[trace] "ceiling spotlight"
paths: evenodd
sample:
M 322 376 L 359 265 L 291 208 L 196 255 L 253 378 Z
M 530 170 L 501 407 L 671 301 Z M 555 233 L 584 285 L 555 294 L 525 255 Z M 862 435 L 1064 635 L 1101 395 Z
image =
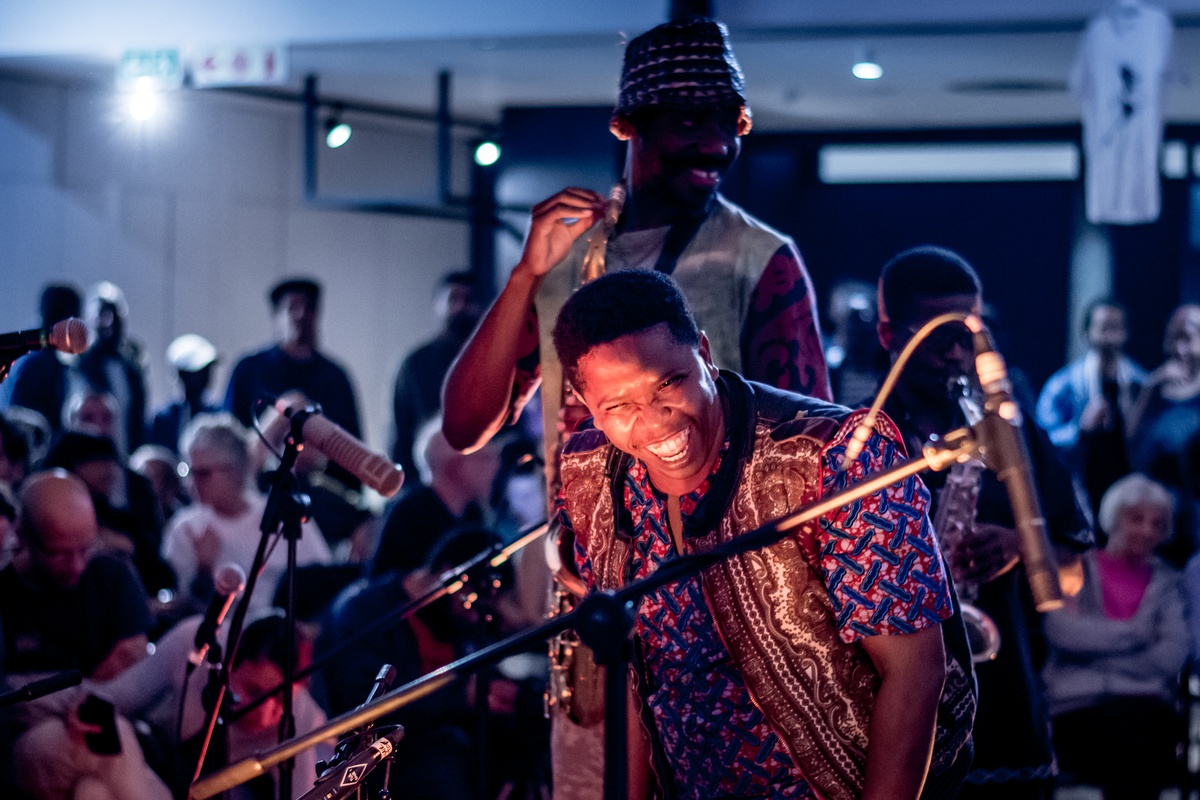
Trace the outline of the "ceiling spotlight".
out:
M 128 109 L 132 118 L 138 121 L 145 121 L 151 118 L 157 110 L 158 104 L 156 85 L 150 78 L 142 77 L 137 80 L 134 90 L 128 97 Z
M 328 119 L 325 124 L 326 134 L 326 143 L 329 148 L 334 149 L 338 148 L 346 144 L 351 137 L 352 133 L 352 128 L 348 123 L 341 121 L 340 115 L 335 114 Z
M 479 166 L 486 167 L 491 166 L 497 162 L 501 155 L 501 149 L 498 144 L 492 141 L 483 141 L 476 146 L 474 154 L 474 160 Z
M 852 74 L 857 78 L 864 80 L 877 80 L 882 76 L 883 70 L 881 66 L 875 59 L 872 51 L 868 48 L 859 48 L 855 58 L 855 62 L 852 68 Z

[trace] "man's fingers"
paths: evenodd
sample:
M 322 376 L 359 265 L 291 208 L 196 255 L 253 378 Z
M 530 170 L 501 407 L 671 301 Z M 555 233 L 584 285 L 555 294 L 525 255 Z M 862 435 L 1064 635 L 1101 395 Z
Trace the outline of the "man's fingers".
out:
M 537 205 L 533 206 L 533 214 L 538 217 L 538 213 L 560 203 L 577 203 L 583 206 L 604 205 L 607 201 L 591 190 L 571 186 L 553 196 L 547 198 Z
M 585 203 L 561 202 L 552 206 L 534 213 L 534 224 L 544 223 L 548 221 L 559 221 L 573 218 L 581 221 L 586 218 L 590 221 L 603 213 L 603 207 Z

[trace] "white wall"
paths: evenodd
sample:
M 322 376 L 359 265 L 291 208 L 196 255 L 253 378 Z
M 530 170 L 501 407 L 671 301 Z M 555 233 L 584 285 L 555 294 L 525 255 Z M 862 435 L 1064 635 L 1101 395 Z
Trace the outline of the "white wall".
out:
M 221 393 L 236 357 L 272 338 L 265 291 L 279 277 L 290 274 L 312 275 L 325 283 L 323 350 L 346 365 L 357 388 L 368 441 L 380 447 L 386 442 L 392 376 L 400 356 L 435 330 L 430 299 L 439 276 L 467 264 L 468 226 L 459 222 L 312 209 L 302 202 L 302 133 L 300 108 L 281 103 L 192 91 L 176 93 L 153 120 L 140 126 L 121 114 L 114 97 L 103 92 L 0 76 L 0 331 L 36 326 L 40 288 L 49 281 L 72 281 L 83 288 L 107 278 L 125 289 L 130 305 L 130 334 L 144 344 L 150 361 L 149 380 L 153 406 L 171 396 L 171 377 L 162 355 L 176 334 L 196 331 L 212 340 L 223 357 L 215 384 Z M 353 141 L 338 157 L 343 163 L 353 160 Z

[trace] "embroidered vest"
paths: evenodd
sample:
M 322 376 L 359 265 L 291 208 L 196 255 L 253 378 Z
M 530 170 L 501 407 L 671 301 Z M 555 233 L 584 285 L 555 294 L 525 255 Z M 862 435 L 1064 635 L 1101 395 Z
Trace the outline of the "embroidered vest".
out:
M 733 557 L 703 571 L 702 586 L 719 630 L 750 691 L 813 786 L 824 799 L 860 797 L 865 775 L 870 716 L 879 677 L 863 647 L 840 639 L 832 603 L 817 563 L 818 537 L 815 521 L 770 547 Z M 840 431 L 848 432 L 863 414 L 722 373 L 722 394 L 726 400 L 731 439 L 729 474 L 720 469 L 706 498 L 724 490 L 725 496 L 686 523 L 685 535 L 689 550 L 704 550 L 817 501 L 821 496 L 821 453 Z M 598 430 L 585 430 L 570 438 L 562 457 L 563 492 L 577 541 L 590 558 L 598 591 L 627 584 L 633 538 L 622 497 L 629 457 L 616 450 Z M 942 625 L 947 642 L 947 676 L 940 705 L 931 777 L 948 770 L 961 748 L 969 742 L 976 697 L 968 653 L 950 641 L 961 620 L 957 615 Z M 876 429 L 887 438 L 899 441 L 899 434 L 889 420 L 881 416 Z

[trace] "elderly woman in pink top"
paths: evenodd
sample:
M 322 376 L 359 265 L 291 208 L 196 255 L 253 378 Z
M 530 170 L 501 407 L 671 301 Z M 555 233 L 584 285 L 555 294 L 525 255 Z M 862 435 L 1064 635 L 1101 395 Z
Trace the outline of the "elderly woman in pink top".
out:
M 1176 744 L 1184 732 L 1178 706 L 1178 680 L 1188 654 L 1189 639 L 1180 574 L 1153 554 L 1172 529 L 1173 500 L 1165 488 L 1141 474 L 1129 475 L 1112 484 L 1100 503 L 1099 524 L 1109 537 L 1105 549 L 1085 555 L 1085 584 L 1081 593 L 1044 619 L 1050 654 L 1044 674 L 1054 727 L 1054 742 L 1061 768 L 1080 781 L 1101 786 L 1106 798 L 1156 798 L 1174 774 Z

